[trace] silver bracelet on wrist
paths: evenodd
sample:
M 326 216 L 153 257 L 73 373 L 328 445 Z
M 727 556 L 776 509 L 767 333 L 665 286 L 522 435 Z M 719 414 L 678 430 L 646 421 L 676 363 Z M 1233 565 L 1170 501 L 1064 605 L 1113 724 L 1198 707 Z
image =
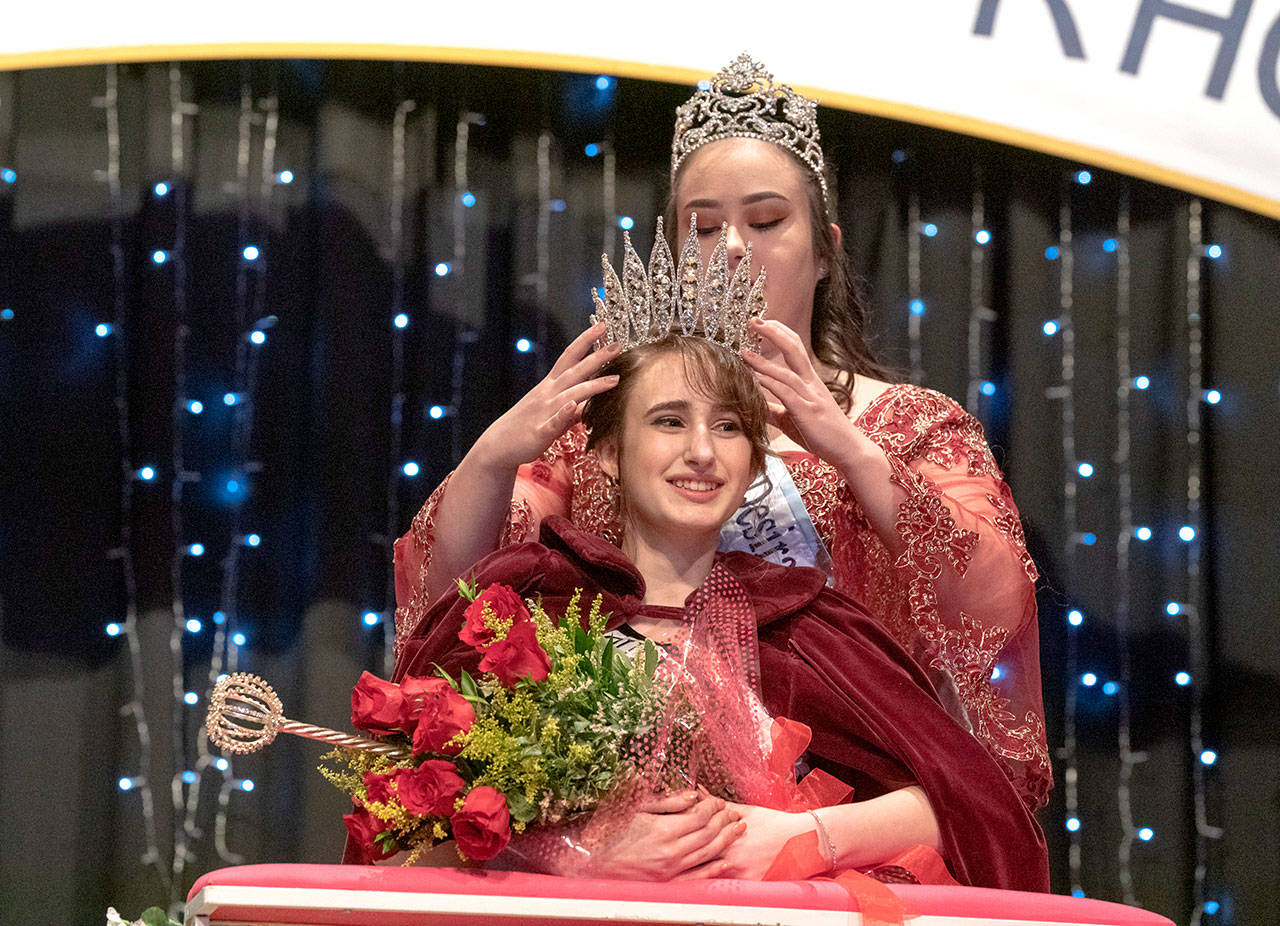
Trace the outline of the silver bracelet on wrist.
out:
M 836 867 L 836 849 L 825 826 L 814 810 L 810 809 L 806 811 L 815 821 L 820 851 L 825 846 L 828 864 L 826 871 L 828 874 L 834 871 Z

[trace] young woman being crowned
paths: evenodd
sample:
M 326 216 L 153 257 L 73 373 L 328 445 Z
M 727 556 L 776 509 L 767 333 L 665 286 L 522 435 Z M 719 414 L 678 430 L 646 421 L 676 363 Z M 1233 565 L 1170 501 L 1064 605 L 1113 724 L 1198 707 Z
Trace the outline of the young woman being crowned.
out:
M 1052 780 L 1043 721 L 1034 585 L 1038 573 L 1027 552 L 1016 507 L 977 422 L 948 397 L 913 385 L 892 383 L 866 343 L 867 311 L 844 256 L 817 125 L 817 103 L 774 81 L 762 66 L 743 54 L 676 111 L 667 229 L 683 231 L 696 211 L 700 259 L 706 264 L 722 227 L 730 272 L 752 246 L 756 261 L 767 268 L 768 319 L 750 323 L 759 348 L 741 353 L 767 402 L 767 474 L 723 533 L 722 548 L 753 551 L 779 563 L 819 566 L 836 589 L 861 601 L 873 622 L 915 660 L 948 712 L 1002 769 L 1029 809 L 1045 805 Z M 610 444 L 579 420 L 588 399 L 614 387 L 619 374 L 601 370 L 619 359 L 617 345 L 591 350 L 603 329 L 597 326 L 569 345 L 546 379 L 485 431 L 454 472 L 428 500 L 397 547 L 397 648 L 432 631 L 426 610 L 472 563 L 498 548 L 539 538 L 540 524 L 552 514 L 630 554 L 644 570 L 649 538 L 629 536 L 650 514 L 634 489 L 630 507 L 613 504 L 619 457 L 597 452 Z M 742 495 L 654 477 L 652 484 L 690 504 L 704 492 L 733 509 Z M 694 576 L 696 559 L 670 561 L 678 576 Z M 674 577 L 646 574 L 649 587 L 676 588 Z
M 1016 788 L 983 744 L 949 715 L 924 668 L 862 604 L 829 586 L 820 568 L 780 565 L 744 551 L 718 551 L 723 531 L 769 459 L 768 404 L 741 352 L 761 340 L 764 353 L 750 353 L 764 369 L 771 335 L 789 349 L 787 340 L 761 322 L 766 273 L 752 281 L 749 255 L 729 266 L 728 236 L 721 233 L 703 272 L 696 221 L 678 263 L 659 236 L 648 275 L 629 243 L 621 281 L 608 268 L 597 323 L 576 341 L 545 383 L 510 414 L 519 421 L 542 416 L 544 436 L 562 427 L 581 402 L 587 453 L 602 475 L 599 511 L 620 528 L 617 544 L 554 513 L 542 518 L 535 540 L 523 533 L 462 571 L 476 588 L 499 583 L 559 614 L 573 596 L 598 597 L 615 637 L 651 640 L 708 694 L 697 739 L 708 747 L 688 751 L 687 790 L 651 789 L 611 819 L 608 838 L 593 842 L 590 852 L 534 852 L 542 867 L 566 875 L 663 880 L 682 877 L 801 878 L 860 868 L 896 880 L 946 880 L 998 888 L 1047 890 L 1047 859 L 1042 833 Z M 451 591 L 417 614 L 399 640 L 395 679 L 476 669 L 478 653 L 458 636 L 467 602 Z M 794 776 L 796 756 L 841 789 L 820 788 L 756 794 L 756 723 L 777 729 L 773 721 L 812 732 L 808 744 L 766 742 L 765 762 Z M 501 421 L 479 445 L 485 459 L 494 436 L 518 431 Z M 705 787 L 708 776 L 736 783 L 728 797 Z M 448 492 L 465 498 L 468 473 L 458 470 Z M 526 435 L 529 446 L 503 448 L 514 460 L 539 441 Z M 535 466 L 528 477 L 534 487 L 544 479 Z M 743 723 L 713 722 L 737 713 Z

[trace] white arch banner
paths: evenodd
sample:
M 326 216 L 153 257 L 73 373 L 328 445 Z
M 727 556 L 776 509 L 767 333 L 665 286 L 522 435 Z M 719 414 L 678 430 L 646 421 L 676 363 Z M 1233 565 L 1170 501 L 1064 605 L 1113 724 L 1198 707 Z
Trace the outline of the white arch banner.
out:
M 114 4 L 45 0 L 8 9 L 0 22 L 0 70 L 118 61 L 258 57 L 393 58 L 574 70 L 689 82 L 709 75 L 744 49 L 766 63 L 778 79 L 817 96 L 824 104 L 949 129 L 1054 154 L 1143 177 L 1280 219 L 1280 0 L 814 0 L 792 4 L 743 0 L 731 4 L 652 0 L 626 5 L 578 0 L 473 0 L 467 3 L 424 0 L 365 0 L 357 4 L 318 0 L 221 0 L 217 3 L 176 4 L 169 0 L 127 0 Z

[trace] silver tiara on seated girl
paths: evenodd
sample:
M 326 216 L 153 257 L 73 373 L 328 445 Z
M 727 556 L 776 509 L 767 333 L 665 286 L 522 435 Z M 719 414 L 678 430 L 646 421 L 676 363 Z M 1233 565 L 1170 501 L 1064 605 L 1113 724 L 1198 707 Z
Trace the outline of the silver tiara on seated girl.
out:
M 803 162 L 815 176 L 821 188 L 825 204 L 830 207 L 830 200 L 824 170 L 824 160 L 817 123 L 817 101 L 804 97 L 785 84 L 773 84 L 773 75 L 744 52 L 718 73 L 706 90 L 700 90 L 678 108 L 672 145 L 671 178 L 673 188 L 677 171 L 685 158 L 704 145 L 730 137 L 756 138 L 773 143 L 789 151 Z
M 750 245 L 731 275 L 728 267 L 727 224 L 723 226 L 704 273 L 701 269 L 701 249 L 697 235 L 696 213 L 676 264 L 663 233 L 662 217 L 658 218 L 648 272 L 624 231 L 624 259 L 621 280 L 606 255 L 601 256 L 604 273 L 603 292 L 592 289 L 595 312 L 591 317 L 592 323 L 606 323 L 605 344 L 619 344 L 624 350 L 660 339 L 672 333 L 701 336 L 734 351 L 759 348 L 758 339 L 747 331 L 750 319 L 763 317 L 767 307 L 764 296 L 766 274 L 763 268 L 752 282 Z

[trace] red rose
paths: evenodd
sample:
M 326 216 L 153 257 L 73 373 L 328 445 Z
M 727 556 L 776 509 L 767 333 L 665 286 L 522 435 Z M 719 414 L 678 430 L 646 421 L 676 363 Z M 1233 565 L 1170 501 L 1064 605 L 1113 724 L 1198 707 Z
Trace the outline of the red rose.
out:
M 469 859 L 483 861 L 493 858 L 505 848 L 511 837 L 510 818 L 504 795 L 490 786 L 478 786 L 468 793 L 461 809 L 451 817 L 453 834 L 459 850 Z
M 363 777 L 367 793 L 367 801 L 371 803 L 386 803 L 394 799 L 394 795 L 390 787 L 393 775 L 370 772 Z
M 343 816 L 343 820 L 353 841 L 359 850 L 359 863 L 367 864 L 384 859 L 395 853 L 396 849 L 385 849 L 375 841 L 378 834 L 388 828 L 386 824 L 363 807 Z
M 457 734 L 469 729 L 475 720 L 475 713 L 470 703 L 453 689 L 449 682 L 441 678 L 411 678 L 402 682 L 403 698 L 402 726 L 407 731 L 412 730 L 412 750 L 415 755 L 426 752 L 456 755 L 461 747 L 447 745 Z
M 402 805 L 413 814 L 447 817 L 453 812 L 455 800 L 465 785 L 452 763 L 446 760 L 427 760 L 415 769 L 402 769 L 396 773 L 397 790 Z
M 352 691 L 352 725 L 373 734 L 389 734 L 397 731 L 401 721 L 401 690 L 399 686 L 364 671 Z
M 530 615 L 521 598 L 508 585 L 494 584 L 484 590 L 466 609 L 464 615 L 464 625 L 458 637 L 468 645 L 482 651 L 493 641 L 494 633 L 484 622 L 483 613 L 486 603 L 490 606 L 492 612 L 497 618 L 511 621 L 515 625 L 531 620 Z
M 479 665 L 480 672 L 491 672 L 508 688 L 513 687 L 518 678 L 527 677 L 536 682 L 544 680 L 548 676 L 551 666 L 550 659 L 537 641 L 535 625 L 530 621 L 514 624 L 506 638 L 490 645 Z

